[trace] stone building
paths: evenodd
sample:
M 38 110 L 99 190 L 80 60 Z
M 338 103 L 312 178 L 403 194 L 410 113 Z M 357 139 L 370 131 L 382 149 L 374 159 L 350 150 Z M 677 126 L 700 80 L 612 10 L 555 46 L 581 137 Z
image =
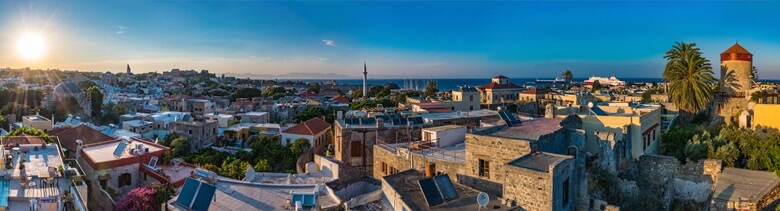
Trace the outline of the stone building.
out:
M 585 136 L 580 118 L 572 115 L 565 119 L 535 119 L 523 121 L 521 125 L 509 127 L 504 125 L 473 129 L 468 133 L 462 134 L 465 138 L 465 142 L 458 143 L 448 142 L 436 143 L 420 141 L 393 143 L 381 143 L 374 146 L 374 177 L 381 177 L 394 174 L 409 169 L 421 171 L 428 165 L 435 165 L 435 175 L 445 174 L 458 183 L 498 197 L 502 197 L 506 205 L 519 207 L 524 210 L 573 210 L 577 207 L 588 206 L 584 203 L 587 193 L 587 183 L 584 172 L 584 154 L 578 150 L 584 148 Z
M 189 142 L 191 147 L 191 151 L 195 151 L 204 147 L 208 146 L 212 144 L 217 140 L 218 136 L 218 125 L 217 121 L 211 120 L 206 120 L 202 121 L 177 121 L 169 123 L 168 127 L 169 133 L 175 133 L 182 136 L 187 138 Z
M 420 133 L 420 129 L 424 126 L 420 120 L 411 120 L 395 115 L 383 115 L 378 118 L 374 117 L 368 118 L 349 118 L 339 119 L 334 122 L 334 150 L 335 158 L 351 167 L 366 171 L 372 174 L 374 165 L 373 146 L 378 142 L 391 142 L 399 140 L 408 141 L 411 137 L 418 138 Z
M 319 117 L 315 117 L 294 126 L 285 129 L 281 131 L 281 141 L 280 139 L 282 145 L 289 145 L 293 143 L 296 139 L 301 138 L 307 139 L 309 142 L 311 147 L 316 148 L 321 145 L 331 143 L 332 134 L 331 131 L 331 125 L 324 120 L 325 119 Z
M 720 54 L 721 63 L 720 82 L 720 92 L 715 93 L 714 98 L 710 105 L 710 115 L 722 118 L 727 122 L 737 122 L 737 116 L 747 109 L 747 104 L 749 103 L 753 87 L 753 82 L 751 78 L 753 55 L 736 42 L 734 45 Z
M 618 142 L 624 140 L 627 142 L 624 146 L 627 155 L 635 159 L 645 154 L 656 154 L 659 147 L 659 141 L 662 134 L 662 123 L 661 119 L 662 107 L 657 104 L 643 104 L 619 102 L 617 103 L 599 103 L 590 108 L 583 106 L 578 109 L 579 118 L 582 118 L 583 128 L 587 134 L 587 139 L 584 150 L 593 154 L 597 154 L 601 150 L 600 141 L 610 141 L 598 138 L 596 132 L 611 132 L 615 134 L 611 139 Z M 614 147 L 616 143 L 609 143 Z
M 451 91 L 451 100 L 445 100 L 439 101 L 443 106 L 452 110 L 461 111 L 468 111 L 479 110 L 480 108 L 481 97 L 479 92 L 476 87 L 466 86 L 461 86 L 456 89 Z
M 508 77 L 502 75 L 498 75 L 500 76 L 493 77 L 491 83 L 478 87 L 479 93 L 480 91 L 481 104 L 489 106 L 496 104 L 501 104 L 504 102 L 513 102 L 518 100 L 519 94 L 522 89 L 522 87 L 510 82 Z
M 92 110 L 90 97 L 89 93 L 83 92 L 81 88 L 77 84 L 73 82 L 62 82 L 54 88 L 52 94 L 52 98 L 49 98 L 51 102 L 67 102 L 66 100 L 70 97 L 75 98 L 79 105 L 83 114 L 91 117 Z

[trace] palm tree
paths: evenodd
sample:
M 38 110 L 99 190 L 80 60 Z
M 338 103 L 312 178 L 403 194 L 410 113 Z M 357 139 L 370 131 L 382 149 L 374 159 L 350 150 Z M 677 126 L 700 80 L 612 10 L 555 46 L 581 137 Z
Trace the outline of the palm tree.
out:
M 561 76 L 565 79 L 566 82 L 571 82 L 573 78 L 573 75 L 571 71 L 569 70 L 565 70 L 567 71 L 563 72 Z
M 671 100 L 681 111 L 681 116 L 685 119 L 705 108 L 707 103 L 713 98 L 713 91 L 711 87 L 715 81 L 710 61 L 704 57 L 695 43 L 687 43 L 676 42 L 676 44 L 668 51 L 664 57 L 667 61 L 666 67 L 663 73 L 664 80 L 669 83 L 668 87 Z

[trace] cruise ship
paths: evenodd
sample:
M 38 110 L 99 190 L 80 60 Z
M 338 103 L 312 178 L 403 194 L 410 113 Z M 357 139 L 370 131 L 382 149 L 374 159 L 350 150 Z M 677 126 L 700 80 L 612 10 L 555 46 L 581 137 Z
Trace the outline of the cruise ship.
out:
M 618 80 L 615 76 L 612 76 L 608 78 L 602 77 L 593 76 L 583 82 L 587 85 L 591 85 L 596 81 L 600 81 L 598 82 L 602 85 L 619 86 L 622 86 L 627 85 L 625 81 Z
M 538 84 L 541 83 L 553 83 L 551 84 L 559 83 L 566 83 L 566 80 L 564 78 L 560 77 L 556 77 L 556 78 L 551 80 L 549 79 L 536 79 L 536 83 Z

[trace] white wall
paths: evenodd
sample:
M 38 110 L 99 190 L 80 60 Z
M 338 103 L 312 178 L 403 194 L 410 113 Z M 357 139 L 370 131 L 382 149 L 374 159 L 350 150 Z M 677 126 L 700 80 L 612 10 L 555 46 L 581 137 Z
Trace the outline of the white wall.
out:
M 289 144 L 295 143 L 294 142 L 295 140 L 302 137 L 308 139 L 311 146 L 314 147 L 314 141 L 313 143 L 314 138 L 313 136 L 307 135 L 300 135 L 296 134 L 282 133 L 281 139 L 280 142 L 283 145 L 287 145 L 287 140 L 289 140 Z

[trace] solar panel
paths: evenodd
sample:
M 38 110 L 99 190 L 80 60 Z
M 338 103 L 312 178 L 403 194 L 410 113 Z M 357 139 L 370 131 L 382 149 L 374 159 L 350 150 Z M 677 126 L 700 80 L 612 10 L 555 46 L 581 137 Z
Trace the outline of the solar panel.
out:
M 113 153 L 114 156 L 118 158 L 121 157 L 122 154 L 125 150 L 128 145 L 126 142 L 122 141 L 120 141 L 117 146 Z
M 439 188 L 446 201 L 450 201 L 458 198 L 459 196 L 454 187 L 452 182 L 451 181 L 449 176 L 445 175 L 441 175 L 434 177 Z
M 216 186 L 204 183 L 202 183 L 198 191 L 197 192 L 197 196 L 195 196 L 194 201 L 191 208 L 194 211 L 204 211 L 208 210 L 209 207 L 214 196 L 215 190 L 216 190 Z
M 374 118 L 363 118 L 365 119 L 361 119 L 361 124 L 364 125 L 371 125 L 376 124 L 376 119 Z
M 413 125 L 422 125 L 423 123 L 423 118 L 421 117 L 413 117 L 408 119 L 413 122 Z
M 291 198 L 291 204 L 293 205 L 297 202 L 301 202 L 301 205 L 306 206 L 316 206 L 316 195 L 312 194 L 303 194 L 297 193 L 299 194 L 293 194 Z
M 177 200 L 177 203 L 186 207 L 189 207 L 194 199 L 197 190 L 200 182 L 191 178 L 186 178 L 185 183 L 182 187 L 179 196 Z
M 444 201 L 437 186 L 436 187 L 436 182 L 431 178 L 427 178 L 418 181 L 426 201 L 427 202 L 429 207 L 444 203 Z
M 399 125 L 407 125 L 408 120 L 405 118 L 400 118 L 399 121 Z
M 507 113 L 509 112 L 504 111 L 500 111 L 499 114 L 500 118 L 505 122 L 507 126 L 511 127 L 513 126 L 511 121 L 510 121 Z

